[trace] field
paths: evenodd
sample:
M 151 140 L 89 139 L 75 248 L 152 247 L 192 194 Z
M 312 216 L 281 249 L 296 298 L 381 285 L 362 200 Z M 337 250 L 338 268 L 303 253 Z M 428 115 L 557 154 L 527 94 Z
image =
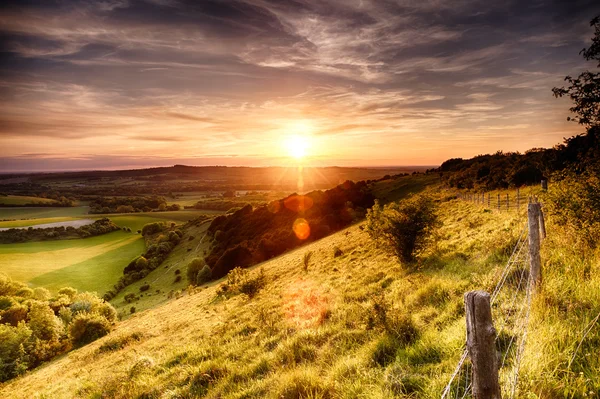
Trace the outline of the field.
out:
M 87 215 L 89 208 L 86 206 L 79 206 L 75 207 L 31 207 L 9 208 L 0 208 L 0 219 L 5 221 L 0 222 L 0 227 L 17 227 L 38 224 L 38 220 L 28 220 L 31 219 L 41 219 L 60 218 L 60 220 L 57 219 L 49 221 L 45 221 L 42 223 L 47 223 L 59 221 L 65 221 L 69 218 L 83 216 Z M 26 220 L 19 220 L 21 219 L 28 219 Z M 8 222 L 7 220 L 12 220 Z
M 51 199 L 36 197 L 24 196 L 10 195 L 5 196 L 0 196 L 0 204 L 5 205 L 16 205 L 16 206 L 29 204 L 36 203 L 52 203 L 57 202 Z
M 187 211 L 159 212 L 131 214 L 101 215 L 89 215 L 0 222 L 0 227 L 15 227 L 80 219 L 108 217 L 121 227 L 130 227 L 133 233 L 117 232 L 95 237 L 83 239 L 7 244 L 0 245 L 0 271 L 12 278 L 29 284 L 33 287 L 43 287 L 56 291 L 64 286 L 71 286 L 82 291 L 95 291 L 102 295 L 106 291 L 112 287 L 122 274 L 124 268 L 130 260 L 144 252 L 145 248 L 144 240 L 136 231 L 142 228 L 145 224 L 155 222 L 168 222 L 181 223 L 203 214 L 212 214 L 217 212 L 191 210 Z M 60 210 L 68 210 L 74 208 L 60 208 Z
M 133 258 L 143 252 L 145 247 L 143 239 L 140 235 L 118 231 L 104 235 L 83 239 L 25 243 L 0 245 L 0 270 L 12 278 L 29 284 L 33 287 L 41 286 L 55 291 L 64 286 L 71 286 L 83 291 L 95 291 L 101 294 L 111 287 L 118 279 L 122 273 L 123 267 Z

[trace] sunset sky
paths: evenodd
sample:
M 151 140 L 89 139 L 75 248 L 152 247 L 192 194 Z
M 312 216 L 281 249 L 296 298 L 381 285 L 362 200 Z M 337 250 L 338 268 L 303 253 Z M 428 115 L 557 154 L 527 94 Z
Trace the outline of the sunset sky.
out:
M 524 151 L 533 147 L 549 147 L 584 129 L 567 120 L 569 100 L 553 98 L 551 87 L 562 85 L 564 76 L 595 68 L 594 62 L 586 63 L 578 52 L 589 43 L 593 33 L 588 22 L 600 12 L 600 1 L 386 0 L 203 0 L 3 1 L 0 8 L 0 171 L 106 169 L 184 164 L 195 165 L 286 165 L 303 155 L 304 164 L 349 166 L 434 165 L 452 157 L 466 157 L 499 151 Z

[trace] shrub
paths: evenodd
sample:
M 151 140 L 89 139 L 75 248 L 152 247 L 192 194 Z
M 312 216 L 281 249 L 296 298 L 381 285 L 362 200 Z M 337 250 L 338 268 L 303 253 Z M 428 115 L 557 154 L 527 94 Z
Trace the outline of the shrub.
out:
M 197 279 L 199 271 L 203 269 L 206 265 L 204 259 L 200 258 L 194 258 L 187 266 L 187 273 L 186 271 L 188 281 L 190 284 L 195 285 L 197 284 Z
M 255 296 L 266 284 L 266 276 L 263 269 L 261 268 L 257 276 L 251 277 L 248 270 L 236 267 L 227 274 L 227 282 L 221 285 L 217 294 L 228 296 L 242 293 L 247 295 L 251 298 Z
M 343 255 L 343 252 L 339 247 L 335 246 L 333 252 L 333 257 L 335 258 L 339 257 Z
M 377 241 L 381 241 L 391 248 L 399 259 L 404 262 L 410 262 L 424 250 L 432 233 L 438 225 L 438 220 L 434 201 L 426 195 L 414 195 L 403 201 L 389 204 L 382 208 L 377 202 L 367 213 L 366 229 L 370 236 Z
M 313 252 L 311 251 L 307 251 L 303 256 L 303 268 L 304 272 L 308 272 L 309 264 L 310 264 L 310 260 L 312 256 Z
M 142 256 L 139 256 L 135 261 L 135 266 L 136 270 L 142 270 L 147 268 L 148 266 L 148 262 L 146 258 Z
M 197 274 L 196 283 L 196 285 L 200 285 L 205 283 L 206 282 L 210 281 L 212 277 L 212 272 L 209 266 L 205 265 Z
M 71 299 L 73 299 L 77 293 L 77 289 L 70 287 L 63 287 L 65 288 L 61 288 L 58 292 L 59 295 L 65 295 Z
M 50 291 L 45 288 L 41 287 L 38 287 L 33 290 L 33 295 L 34 299 L 41 301 L 46 301 L 51 298 L 51 294 Z
M 108 334 L 111 330 L 112 327 L 110 322 L 104 317 L 96 313 L 78 313 L 73 319 L 69 327 L 69 335 L 74 345 L 84 345 L 89 343 Z
M 582 240 L 592 248 L 596 247 L 600 241 L 600 165 L 579 175 L 569 172 L 555 177 L 563 179 L 551 185 L 548 194 L 548 213 L 558 225 L 566 227 L 574 238 Z
M 174 282 L 175 283 L 177 283 L 181 281 L 182 279 L 181 275 L 176 275 Z
M 150 284 L 146 283 L 141 286 L 140 286 L 139 290 L 142 292 L 148 291 L 150 288 Z
M 119 350 L 125 347 L 133 342 L 139 342 L 144 338 L 144 334 L 140 332 L 135 332 L 125 335 L 118 336 L 108 340 L 103 344 L 99 347 L 98 352 L 107 352 Z

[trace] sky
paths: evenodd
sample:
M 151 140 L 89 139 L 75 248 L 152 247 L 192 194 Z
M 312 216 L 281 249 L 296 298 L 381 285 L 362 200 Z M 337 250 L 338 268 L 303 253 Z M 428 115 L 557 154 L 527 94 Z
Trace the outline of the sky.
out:
M 600 12 L 600 3 L 595 0 L 552 1 L 426 0 L 132 0 L 45 1 L 3 0 L 0 6 L 0 172 L 46 170 L 114 169 L 178 164 L 267 166 L 300 163 L 316 166 L 436 165 L 450 158 L 551 146 L 585 129 L 567 120 L 569 100 L 553 98 L 551 87 L 563 85 L 563 77 L 596 67 L 578 54 L 594 36 L 588 22 Z

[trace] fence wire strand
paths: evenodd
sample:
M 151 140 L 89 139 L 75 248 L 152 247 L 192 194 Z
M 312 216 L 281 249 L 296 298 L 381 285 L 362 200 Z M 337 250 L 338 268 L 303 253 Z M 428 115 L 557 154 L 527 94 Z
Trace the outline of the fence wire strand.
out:
M 528 229 L 525 223 L 509 258 L 499 277 L 490 299 L 494 323 L 497 327 L 496 345 L 501 355 L 501 362 L 499 373 L 502 394 L 503 398 L 514 398 L 518 391 L 518 374 L 525 347 L 531 302 L 531 285 L 529 273 Z M 466 346 L 464 346 L 461 357 L 449 381 L 442 394 L 441 399 L 459 399 L 472 397 L 472 387 L 471 366 Z

